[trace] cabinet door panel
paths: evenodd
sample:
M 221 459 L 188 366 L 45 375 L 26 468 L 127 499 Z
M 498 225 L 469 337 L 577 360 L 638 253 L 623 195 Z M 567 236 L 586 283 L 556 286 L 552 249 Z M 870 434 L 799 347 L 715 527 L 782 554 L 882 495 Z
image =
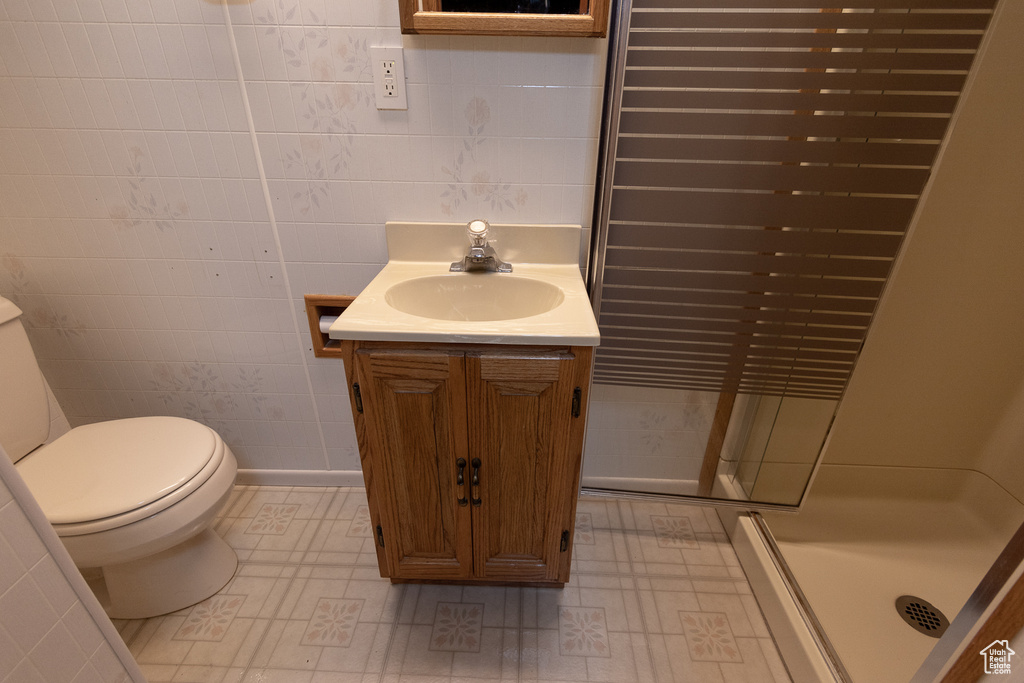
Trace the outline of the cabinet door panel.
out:
M 470 457 L 481 460 L 479 495 L 482 502 L 474 514 L 474 547 L 477 577 L 488 580 L 557 581 L 561 569 L 560 544 L 561 531 L 573 529 L 569 519 L 570 501 L 576 495 L 573 468 L 568 465 L 568 428 L 571 418 L 573 356 L 565 353 L 552 352 L 525 357 L 476 355 L 467 356 L 467 389 L 470 432 Z
M 387 517 L 384 540 L 392 577 L 407 579 L 456 579 L 469 577 L 472 571 L 470 512 L 468 506 L 460 506 L 457 501 L 464 493 L 456 483 L 458 458 L 466 458 L 464 383 L 462 355 L 442 352 L 399 352 L 362 349 L 356 355 L 369 436 L 375 460 L 374 469 L 379 465 L 384 474 L 378 482 L 382 490 L 381 503 Z

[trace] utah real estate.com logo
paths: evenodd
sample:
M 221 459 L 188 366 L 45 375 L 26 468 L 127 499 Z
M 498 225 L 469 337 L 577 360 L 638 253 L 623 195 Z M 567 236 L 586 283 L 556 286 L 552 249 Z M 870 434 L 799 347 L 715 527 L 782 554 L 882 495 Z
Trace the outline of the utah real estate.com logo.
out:
M 996 640 L 979 652 L 984 659 L 984 673 L 997 675 L 1004 674 L 1011 674 L 1011 665 L 1010 660 L 1012 656 L 1016 654 L 1009 646 L 1008 640 Z

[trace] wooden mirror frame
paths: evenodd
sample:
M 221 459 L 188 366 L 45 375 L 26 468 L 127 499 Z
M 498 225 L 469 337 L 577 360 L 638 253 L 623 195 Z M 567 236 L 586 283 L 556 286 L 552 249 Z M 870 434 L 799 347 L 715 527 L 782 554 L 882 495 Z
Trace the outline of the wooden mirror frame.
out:
M 607 32 L 609 0 L 580 0 L 581 13 L 577 15 L 563 14 L 535 14 L 444 12 L 440 10 L 442 0 L 399 0 L 402 34 L 439 34 L 569 36 L 584 37 L 605 37 Z

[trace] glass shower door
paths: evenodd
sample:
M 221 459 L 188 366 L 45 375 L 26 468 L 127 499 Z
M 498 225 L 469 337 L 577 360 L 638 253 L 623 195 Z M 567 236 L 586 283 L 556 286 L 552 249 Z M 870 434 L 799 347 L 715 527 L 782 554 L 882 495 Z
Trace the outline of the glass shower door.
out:
M 938 151 L 990 14 L 967 0 L 917 0 L 899 9 L 879 0 L 850 0 L 845 8 L 824 7 L 812 0 L 727 0 L 709 5 L 694 0 L 621 0 L 615 8 L 601 158 L 601 169 L 589 283 L 602 337 L 595 364 L 596 407 L 583 480 L 630 488 L 789 506 L 798 504 L 859 353 L 876 306 Z M 611 428 L 623 414 L 635 417 L 628 437 Z M 697 415 L 688 425 L 679 417 L 688 409 Z

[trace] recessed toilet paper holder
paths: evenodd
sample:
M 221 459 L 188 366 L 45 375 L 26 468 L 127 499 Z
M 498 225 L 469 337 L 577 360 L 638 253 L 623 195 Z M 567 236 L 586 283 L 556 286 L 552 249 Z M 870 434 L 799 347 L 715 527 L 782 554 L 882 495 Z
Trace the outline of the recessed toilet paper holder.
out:
M 355 297 L 343 295 L 322 295 L 306 294 L 304 297 L 312 344 L 311 349 L 316 357 L 341 357 L 340 342 L 330 339 L 327 330 L 331 322 L 338 316 L 354 301 Z

